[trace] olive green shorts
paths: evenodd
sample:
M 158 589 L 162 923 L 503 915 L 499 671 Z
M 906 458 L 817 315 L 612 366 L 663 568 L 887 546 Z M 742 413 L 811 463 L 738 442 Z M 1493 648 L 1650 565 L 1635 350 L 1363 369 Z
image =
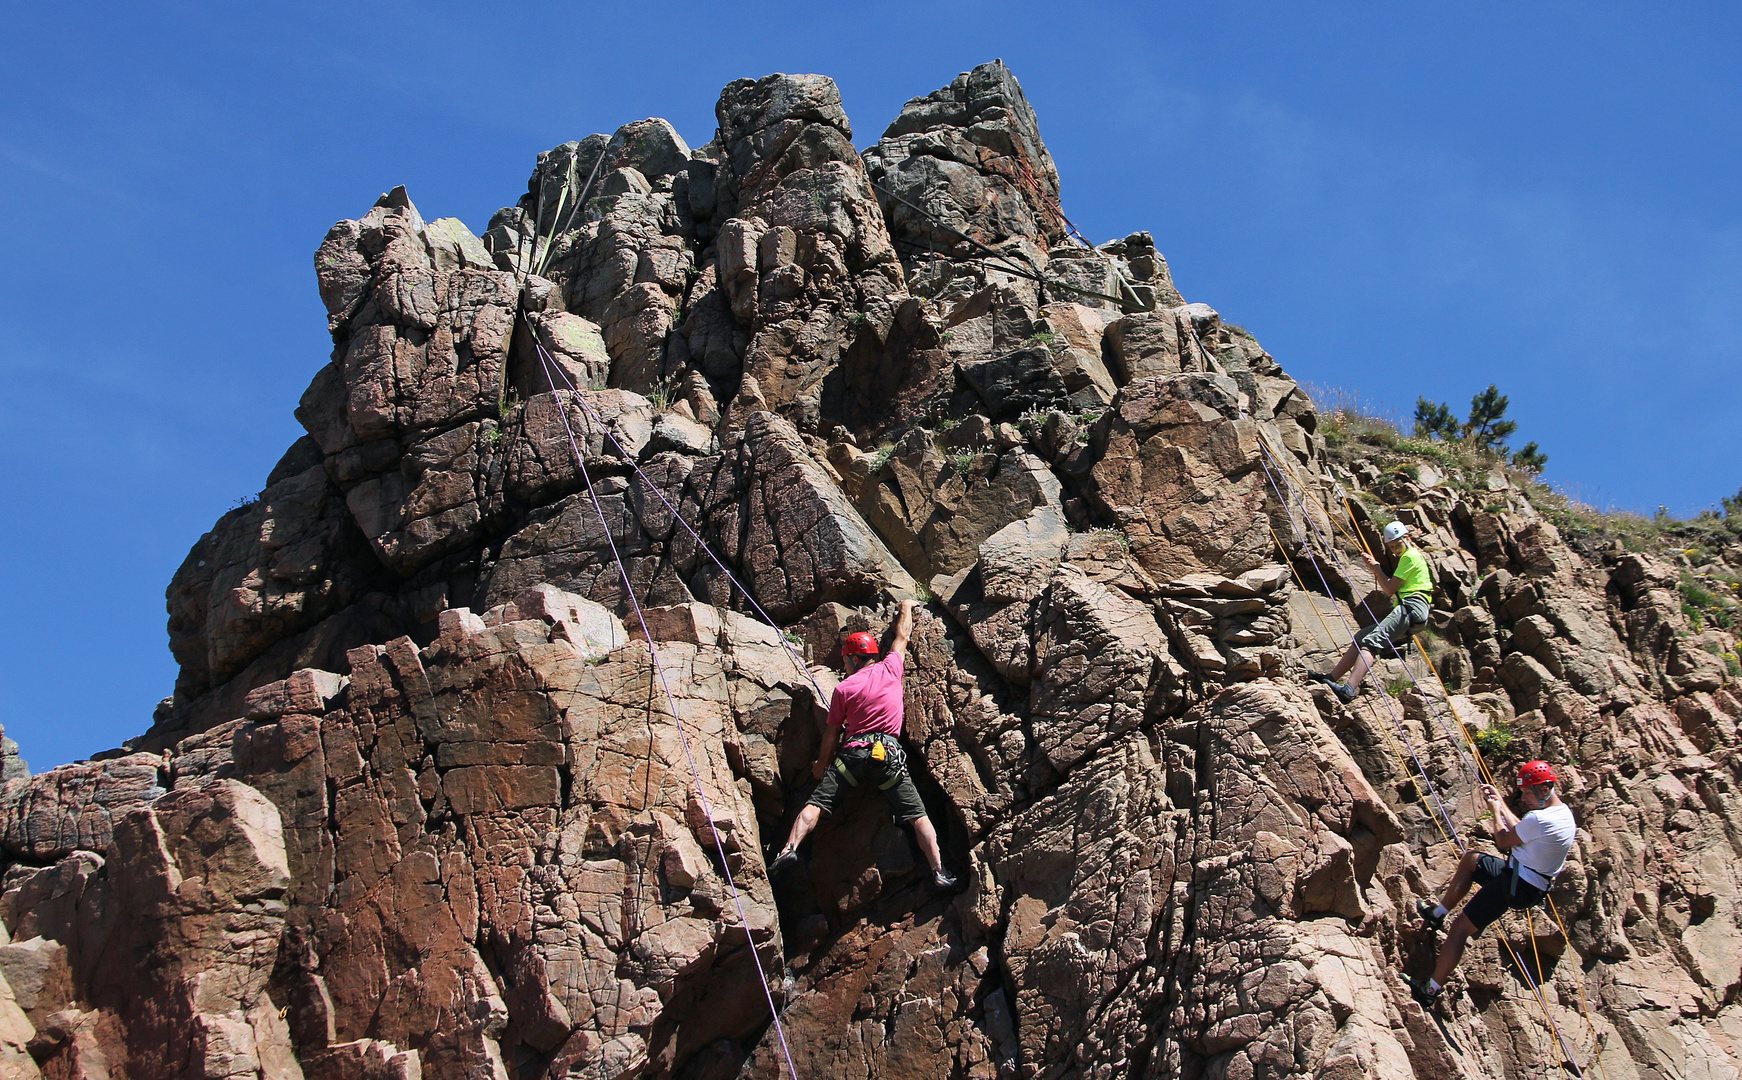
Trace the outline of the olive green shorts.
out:
M 842 748 L 807 801 L 830 815 L 838 808 L 846 794 L 852 787 L 868 787 L 881 790 L 889 804 L 895 821 L 905 823 L 927 816 L 924 805 L 903 759 L 892 754 L 881 761 L 872 759 L 869 748 Z M 856 782 L 849 782 L 848 773 Z

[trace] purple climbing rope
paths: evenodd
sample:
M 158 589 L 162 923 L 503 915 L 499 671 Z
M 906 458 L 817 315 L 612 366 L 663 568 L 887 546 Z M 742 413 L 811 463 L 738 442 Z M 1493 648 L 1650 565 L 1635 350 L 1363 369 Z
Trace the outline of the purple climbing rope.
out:
M 781 644 L 799 673 L 811 684 L 817 695 L 818 703 L 827 708 L 829 696 L 806 666 L 780 628 L 695 529 L 618 441 L 600 415 L 579 391 L 562 368 L 534 338 L 534 344 L 547 371 L 554 369 L 598 430 L 682 527 L 763 620 L 780 633 Z
M 728 885 L 769 1009 L 789 1074 L 795 1080 L 797 1074 L 768 979 L 751 936 L 751 929 L 739 891 L 736 886 L 686 729 L 677 708 L 656 643 L 647 626 L 641 605 L 635 594 L 624 562 L 618 549 L 571 426 L 552 375 L 553 365 L 546 360 L 540 347 L 541 362 L 577 465 L 581 473 L 625 590 L 645 639 L 653 668 L 659 679 L 695 783 L 696 792 L 709 827 L 721 871 Z

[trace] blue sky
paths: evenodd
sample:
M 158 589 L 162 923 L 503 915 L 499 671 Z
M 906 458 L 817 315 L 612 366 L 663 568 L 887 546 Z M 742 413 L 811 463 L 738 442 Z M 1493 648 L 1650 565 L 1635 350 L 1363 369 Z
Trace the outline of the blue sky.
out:
M 0 425 L 11 466 L 0 471 L 8 527 L 0 531 L 0 720 L 38 770 L 112 746 L 147 727 L 153 703 L 172 689 L 162 592 L 188 548 L 224 509 L 254 492 L 298 430 L 291 409 L 330 349 L 310 259 L 327 227 L 403 182 L 427 217 L 458 216 L 476 229 L 519 193 L 539 149 L 653 114 L 670 119 L 695 146 L 711 138 L 720 86 L 775 71 L 820 71 L 838 80 L 860 146 L 872 143 L 903 104 L 977 63 L 1001 56 L 1023 82 L 1063 176 L 1065 210 L 1093 240 L 1152 230 L 1184 294 L 1250 329 L 1297 379 L 1349 391 L 1407 418 L 1419 393 L 1464 407 L 1490 381 L 1510 395 L 1519 435 L 1549 452 L 1549 478 L 1596 505 L 1691 513 L 1742 487 L 1737 413 L 1742 353 L 1742 7 L 1732 4 L 1170 3 L 728 4 L 309 4 L 7 5 L 10 51 L 0 74 L 0 201 L 8 225 L 0 267 Z

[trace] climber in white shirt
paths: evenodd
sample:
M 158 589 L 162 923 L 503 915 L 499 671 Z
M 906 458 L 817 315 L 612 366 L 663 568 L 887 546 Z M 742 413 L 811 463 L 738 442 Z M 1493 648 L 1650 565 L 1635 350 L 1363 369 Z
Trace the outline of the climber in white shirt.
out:
M 1431 979 L 1405 976 L 1418 1003 L 1431 1008 L 1461 957 L 1467 942 L 1510 909 L 1527 909 L 1542 903 L 1576 838 L 1577 827 L 1572 810 L 1563 803 L 1556 790 L 1557 777 L 1551 766 L 1542 761 L 1529 761 L 1520 768 L 1518 780 L 1522 804 L 1529 810 L 1522 819 L 1512 813 L 1493 786 L 1484 784 L 1481 789 L 1493 816 L 1491 829 L 1495 844 L 1508 855 L 1505 859 L 1467 850 L 1438 904 L 1421 900 L 1416 907 L 1427 925 L 1447 932 Z M 1483 887 L 1448 928 L 1444 923 L 1452 908 L 1464 897 L 1473 882 Z

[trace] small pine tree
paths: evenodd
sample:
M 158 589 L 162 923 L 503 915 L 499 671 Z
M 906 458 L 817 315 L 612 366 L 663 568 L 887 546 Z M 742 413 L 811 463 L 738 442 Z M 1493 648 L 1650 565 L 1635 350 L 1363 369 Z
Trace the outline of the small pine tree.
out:
M 1416 438 L 1435 438 L 1447 441 L 1456 438 L 1459 432 L 1459 424 L 1448 405 L 1431 401 L 1419 395 L 1414 416 L 1414 434 Z
M 1515 467 L 1537 473 L 1541 472 L 1546 465 L 1548 458 L 1546 454 L 1540 451 L 1536 442 L 1530 441 L 1522 448 L 1511 455 L 1511 463 Z
M 1476 447 L 1502 454 L 1506 452 L 1504 440 L 1516 431 L 1517 423 L 1503 419 L 1509 399 L 1499 393 L 1495 384 L 1490 384 L 1488 389 L 1472 397 L 1470 415 L 1461 428 L 1463 438 Z
M 1734 533 L 1742 534 L 1742 490 L 1738 490 L 1737 496 L 1721 498 L 1724 514 L 1724 527 Z

